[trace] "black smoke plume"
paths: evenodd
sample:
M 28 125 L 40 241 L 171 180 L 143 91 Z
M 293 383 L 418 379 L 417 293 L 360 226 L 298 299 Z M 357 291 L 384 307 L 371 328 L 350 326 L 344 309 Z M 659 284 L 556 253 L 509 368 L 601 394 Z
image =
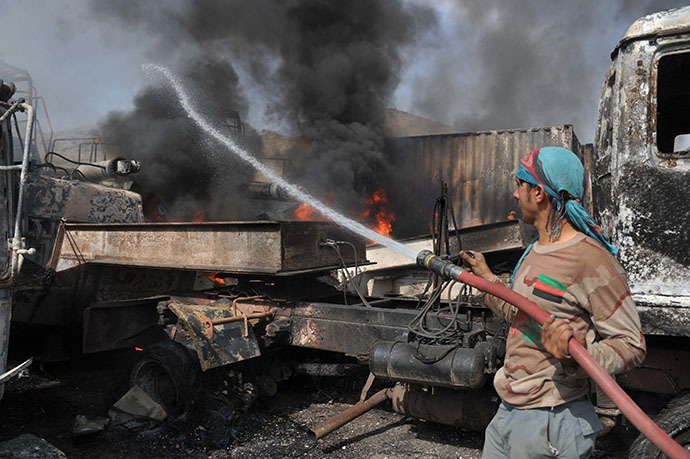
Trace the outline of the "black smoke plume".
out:
M 416 113 L 453 125 L 459 132 L 573 124 L 581 141 L 593 142 L 596 124 L 599 92 L 604 75 L 610 64 L 610 53 L 632 23 L 641 16 L 688 4 L 677 0 L 589 0 L 574 2 L 544 2 L 540 0 L 486 0 L 479 2 L 460 2 L 446 3 L 447 24 L 451 24 L 427 52 L 418 54 L 419 59 L 426 59 L 424 72 L 413 78 L 412 104 Z
M 401 70 L 403 50 L 437 23 L 431 9 L 400 2 L 375 0 L 326 1 L 320 0 L 264 1 L 182 0 L 175 3 L 91 1 L 92 10 L 103 20 L 115 21 L 150 42 L 150 60 L 172 68 L 197 95 L 196 103 L 201 113 L 220 124 L 234 110 L 246 119 L 249 104 L 247 88 L 260 92 L 268 104 L 267 116 L 283 121 L 302 142 L 289 153 L 296 167 L 296 182 L 317 196 L 334 195 L 334 205 L 345 210 L 360 210 L 367 196 L 380 187 L 377 177 L 386 175 L 381 126 L 385 108 L 397 84 Z M 142 160 L 144 172 L 138 181 L 142 191 L 156 196 L 176 218 L 190 218 L 194 210 L 202 207 L 208 219 L 253 218 L 264 211 L 242 197 L 239 187 L 254 175 L 228 152 L 208 140 L 185 116 L 169 89 L 149 86 L 137 95 L 133 112 L 110 114 L 103 126 L 105 139 L 120 146 L 124 153 Z M 260 148 L 260 137 L 248 126 L 243 141 L 256 153 Z

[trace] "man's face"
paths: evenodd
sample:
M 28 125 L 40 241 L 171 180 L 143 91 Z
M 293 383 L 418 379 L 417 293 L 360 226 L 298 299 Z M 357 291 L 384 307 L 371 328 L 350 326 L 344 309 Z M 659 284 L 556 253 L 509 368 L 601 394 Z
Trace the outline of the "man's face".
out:
M 538 211 L 538 209 L 535 197 L 533 196 L 535 187 L 533 187 L 529 184 L 516 178 L 515 180 L 516 184 L 516 188 L 512 196 L 518 201 L 518 207 L 522 215 L 523 221 L 528 224 L 532 224 L 535 222 Z

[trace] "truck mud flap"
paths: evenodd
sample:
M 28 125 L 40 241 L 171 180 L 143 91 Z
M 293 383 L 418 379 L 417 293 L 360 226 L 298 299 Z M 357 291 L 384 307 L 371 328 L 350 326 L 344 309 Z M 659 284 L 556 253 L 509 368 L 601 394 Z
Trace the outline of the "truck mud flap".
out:
M 251 326 L 240 320 L 219 325 L 211 325 L 209 332 L 208 319 L 213 320 L 222 319 L 232 315 L 230 305 L 226 303 L 215 303 L 211 305 L 187 304 L 172 302 L 166 306 L 183 322 L 188 331 L 195 348 L 203 371 L 225 365 L 260 356 L 261 352 L 258 341 Z

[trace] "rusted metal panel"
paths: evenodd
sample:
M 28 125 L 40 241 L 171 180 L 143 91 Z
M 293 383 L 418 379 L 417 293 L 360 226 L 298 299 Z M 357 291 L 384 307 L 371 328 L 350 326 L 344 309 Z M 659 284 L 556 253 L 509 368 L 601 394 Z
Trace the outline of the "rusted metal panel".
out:
M 58 272 L 85 263 L 90 263 L 235 273 L 259 273 L 282 274 L 334 268 L 340 265 L 337 253 L 329 247 L 320 244 L 327 239 L 351 241 L 357 248 L 358 262 L 365 263 L 365 248 L 364 241 L 330 222 L 228 222 L 224 223 L 154 223 L 105 225 L 65 224 L 60 227 L 49 266 Z M 354 254 L 349 250 L 342 253 L 346 263 L 354 264 Z
M 407 331 L 407 325 L 414 317 L 401 311 L 391 312 L 375 308 L 356 308 L 340 307 L 336 305 L 316 304 L 311 307 L 295 309 L 295 315 L 291 316 L 290 342 L 293 346 L 340 352 L 350 355 L 366 358 L 371 347 L 375 342 L 401 339 L 402 335 Z
M 261 355 L 261 351 L 252 327 L 240 320 L 213 326 L 213 333 L 209 334 L 206 323 L 206 319 L 214 320 L 237 317 L 238 313 L 230 302 L 224 303 L 218 302 L 207 305 L 172 301 L 166 305 L 179 318 L 186 328 L 197 352 L 201 367 L 204 371 L 220 366 L 256 357 Z
M 53 276 L 46 274 L 14 286 L 12 290 L 13 300 L 13 322 L 29 323 L 34 325 L 69 326 L 75 301 L 75 288 L 78 284 L 83 271 L 79 268 Z
M 53 220 L 64 219 L 71 222 L 106 223 L 144 222 L 141 196 L 135 193 L 91 183 L 64 180 L 35 174 L 31 174 L 28 179 L 27 186 L 26 212 L 29 217 L 43 218 Z
M 359 307 L 324 303 L 296 303 L 287 308 L 277 308 L 276 317 L 290 317 L 289 344 L 294 346 L 338 352 L 366 359 L 373 344 L 379 341 L 394 341 L 402 339 L 408 331 L 408 325 L 419 312 L 415 310 Z M 442 322 L 435 314 L 429 313 L 425 319 L 425 326 L 432 328 L 442 328 Z M 464 318 L 457 319 L 462 323 Z
M 514 175 L 519 159 L 533 149 L 545 146 L 561 146 L 580 154 L 580 145 L 570 125 L 551 127 L 494 131 L 485 131 L 388 139 L 386 143 L 387 154 L 398 168 L 410 172 L 404 183 L 393 184 L 393 190 L 389 193 L 400 208 L 393 208 L 394 213 L 408 216 L 411 203 L 419 208 L 418 223 L 416 227 L 406 224 L 406 234 L 399 234 L 398 237 L 415 236 L 428 233 L 427 223 L 429 210 L 438 191 L 441 181 L 447 182 L 459 227 L 463 228 L 504 222 L 514 218 L 517 207 L 512 195 L 514 188 Z
M 188 271 L 155 269 L 89 264 L 35 278 L 14 287 L 13 292 L 13 321 L 37 325 L 66 326 L 78 326 L 82 324 L 83 310 L 93 303 L 105 303 L 138 299 L 181 291 L 192 291 L 196 273 Z
M 621 48 L 623 48 L 632 41 L 637 40 L 646 39 L 651 42 L 660 37 L 673 34 L 681 34 L 690 32 L 690 25 L 688 22 L 688 16 L 690 13 L 690 8 L 678 8 L 670 10 L 658 12 L 645 16 L 635 21 L 629 28 L 612 53 L 612 58 L 615 58 Z
M 88 307 L 84 311 L 83 344 L 83 352 L 88 353 L 99 352 L 114 349 L 120 349 L 130 347 L 140 343 L 136 341 L 137 337 L 157 326 L 158 322 L 158 313 L 156 309 L 158 302 L 165 298 L 157 297 L 152 298 L 96 303 Z

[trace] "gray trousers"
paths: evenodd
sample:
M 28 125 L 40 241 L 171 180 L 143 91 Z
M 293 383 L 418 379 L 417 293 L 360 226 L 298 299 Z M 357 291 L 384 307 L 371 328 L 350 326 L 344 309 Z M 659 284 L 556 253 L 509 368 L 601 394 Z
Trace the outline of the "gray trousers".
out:
M 592 404 L 587 400 L 578 400 L 550 408 L 517 409 L 503 401 L 485 433 L 485 440 L 482 457 L 488 459 L 509 458 L 513 459 L 532 458 L 587 458 L 594 452 L 596 434 L 602 426 Z

